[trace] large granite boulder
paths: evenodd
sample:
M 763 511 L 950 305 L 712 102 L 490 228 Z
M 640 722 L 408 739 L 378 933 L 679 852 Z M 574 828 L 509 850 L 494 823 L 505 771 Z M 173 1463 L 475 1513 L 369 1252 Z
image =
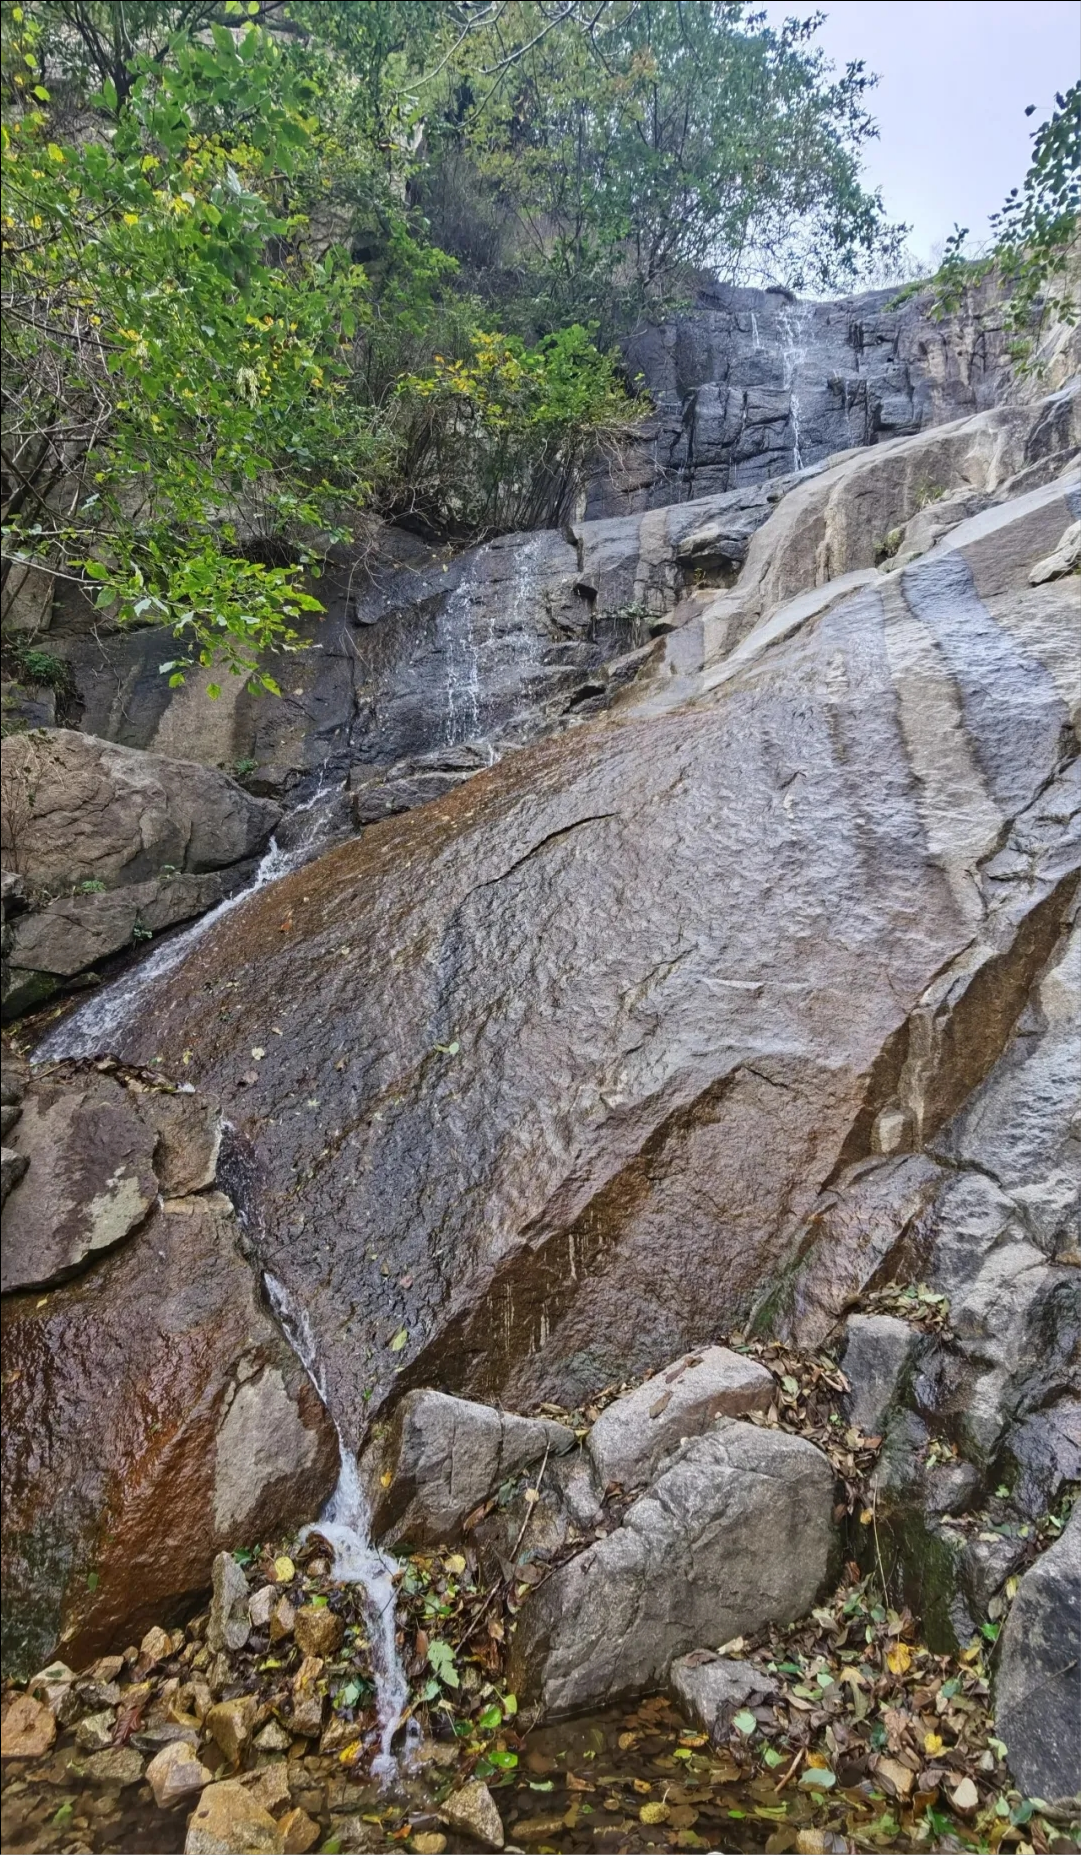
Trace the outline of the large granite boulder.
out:
M 737 1417 L 768 1409 L 775 1385 L 771 1374 L 756 1362 L 718 1345 L 673 1361 L 664 1371 L 608 1404 L 590 1431 L 587 1446 L 601 1489 L 616 1482 L 627 1491 L 647 1483 L 660 1462 L 677 1449 L 685 1438 L 705 1431 L 719 1415 Z
M 251 796 L 226 774 L 191 761 L 144 753 L 68 729 L 40 729 L 12 736 L 5 745 L 0 824 L 5 869 L 18 873 L 29 907 L 4 924 L 4 1003 L 7 1016 L 27 1008 L 68 979 L 125 947 L 215 906 L 244 880 L 281 814 L 274 804 Z
M 0 1274 L 3 1293 L 61 1283 L 119 1243 L 145 1219 L 160 1195 L 174 1199 L 213 1184 L 223 1128 L 213 1103 L 195 1095 L 92 1071 L 60 1072 L 37 1078 L 20 1096 L 17 1119 L 8 1136 L 22 1169 L 6 1205 Z
M 554 1715 L 651 1690 L 664 1681 L 674 1660 L 701 1645 L 718 1645 L 770 1623 L 790 1621 L 809 1609 L 829 1570 L 832 1545 L 833 1476 L 828 1461 L 812 1444 L 781 1431 L 720 1418 L 713 1432 L 689 1441 L 644 1495 L 628 1509 L 621 1526 L 557 1569 L 527 1599 L 518 1618 L 510 1656 L 510 1680 L 516 1691 Z
M 1061 1538 L 1047 1549 L 1022 1579 L 1001 1636 L 995 1687 L 995 1730 L 1006 1744 L 1009 1767 L 1025 1794 L 1051 1800 L 1081 1794 L 1081 1507 L 1075 1508 Z
M 57 1289 L 4 1296 L 2 1318 L 6 1381 L 3 1471 L 4 1668 L 24 1675 L 45 1664 L 59 1645 L 75 1665 L 105 1651 L 122 1649 L 153 1623 L 180 1617 L 209 1584 L 214 1553 L 253 1539 L 273 1537 L 314 1516 L 338 1473 L 337 1436 L 307 1376 L 262 1301 L 251 1267 L 240 1253 L 231 1202 L 215 1191 L 166 1198 L 111 1254 L 90 1256 L 83 1274 Z M 33 1161 L 23 1191 L 39 1168 Z
M 575 1445 L 574 1432 L 564 1425 L 541 1419 L 530 1419 L 430 1390 L 418 1390 L 403 1397 L 386 1424 L 378 1426 L 360 1461 L 361 1476 L 369 1492 L 373 1535 L 385 1544 L 436 1545 L 452 1543 L 460 1533 L 463 1521 L 510 1479 L 550 1454 L 567 1454 Z

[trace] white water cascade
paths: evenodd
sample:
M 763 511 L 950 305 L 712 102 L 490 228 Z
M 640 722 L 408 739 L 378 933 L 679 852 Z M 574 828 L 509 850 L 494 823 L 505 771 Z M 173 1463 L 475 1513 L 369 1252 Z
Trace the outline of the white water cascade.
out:
M 321 782 L 316 791 L 289 814 L 290 821 L 307 813 L 311 823 L 289 850 L 281 847 L 274 835 L 248 886 L 218 904 L 183 932 L 165 942 L 133 971 L 126 972 L 63 1020 L 42 1040 L 33 1053 L 34 1063 L 107 1054 L 112 1037 L 137 1015 L 147 994 L 156 981 L 177 968 L 208 930 L 252 895 L 300 866 L 314 854 L 326 822 L 319 809 L 330 789 Z
M 786 309 L 779 318 L 782 336 L 783 385 L 790 393 L 790 412 L 793 434 L 793 469 L 797 471 L 803 468 L 801 445 L 801 400 L 796 389 L 799 370 L 806 359 L 805 338 L 806 311 L 798 307 L 793 314 Z
M 408 1702 L 408 1682 L 397 1650 L 395 1578 L 399 1568 L 395 1559 L 372 1544 L 370 1507 L 360 1480 L 356 1456 L 347 1445 L 335 1420 L 340 1449 L 340 1471 L 338 1483 L 317 1523 L 303 1529 L 302 1539 L 315 1533 L 331 1547 L 334 1555 L 332 1576 L 339 1582 L 359 1585 L 363 1592 L 374 1681 L 380 1745 L 371 1767 L 373 1776 L 387 1785 L 400 1768 L 391 1748 Z M 307 1311 L 296 1307 L 283 1284 L 269 1273 L 263 1273 L 267 1294 L 283 1330 L 326 1408 L 330 1409 L 317 1363 L 316 1350 Z M 403 1762 L 406 1767 L 419 1734 L 415 1721 L 409 1721 Z
M 475 741 L 481 736 L 479 662 L 473 626 L 472 608 L 471 570 L 467 570 L 447 598 L 437 625 L 445 646 L 446 670 L 446 715 L 443 732 L 444 743 L 449 746 Z

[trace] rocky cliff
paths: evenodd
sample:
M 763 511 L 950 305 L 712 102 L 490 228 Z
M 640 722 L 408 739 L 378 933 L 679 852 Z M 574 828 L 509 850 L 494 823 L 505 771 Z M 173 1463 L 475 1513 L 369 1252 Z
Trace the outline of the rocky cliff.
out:
M 52 1029 L 9 1097 L 15 1273 L 3 1320 L 20 1382 L 10 1435 L 12 1576 L 42 1656 L 59 1628 L 100 1644 L 136 1607 L 122 1565 L 157 1563 L 152 1514 L 166 1475 L 187 1492 L 153 1601 L 187 1594 L 229 1529 L 302 1513 L 326 1486 L 329 1434 L 308 1384 L 287 1367 L 259 1276 L 299 1310 L 327 1403 L 349 1448 L 426 1387 L 515 1409 L 578 1405 L 603 1385 L 645 1375 L 737 1328 L 843 1354 L 854 1420 L 884 1440 L 876 1508 L 884 1573 L 920 1612 L 932 1644 L 963 1644 L 1012 1568 L 977 1551 L 991 1502 L 1004 1537 L 1056 1507 L 1080 1477 L 1076 1049 L 1078 392 L 1009 393 L 987 343 L 961 351 L 882 299 L 805 307 L 769 293 L 722 293 L 642 346 L 658 387 L 652 476 L 609 478 L 571 532 L 508 537 L 450 562 L 406 539 L 341 582 L 321 646 L 306 653 L 281 709 L 205 709 L 195 687 L 164 703 L 150 631 L 97 645 L 69 614 L 53 633 L 78 688 L 83 730 L 29 734 L 16 753 L 50 772 L 25 780 L 11 956 L 15 1005 L 55 980 L 102 961 L 90 920 L 134 886 L 251 867 L 284 802 L 293 807 L 253 889 Z M 599 1567 L 692 1549 L 666 1539 L 674 1502 L 712 1528 L 722 1483 L 745 1512 L 740 1425 L 704 1438 L 596 1556 Z M 99 1209 L 38 1230 L 47 1113 L 73 1142 L 75 1094 L 107 1085 L 118 1132 L 65 1197 Z M 228 1123 L 213 1175 L 167 1185 L 170 1136 L 145 1097 L 181 1084 Z M 786 1527 L 813 1509 L 819 1579 L 831 1551 L 826 1469 L 795 1450 Z M 547 1617 L 521 1667 L 562 1692 L 582 1657 Z M 107 1411 L 118 1372 L 154 1420 L 118 1458 Z M 168 1317 L 146 1357 L 139 1338 L 157 1248 L 168 1283 Z M 674 1633 L 618 1680 L 641 1688 L 693 1644 Z M 67 1517 L 37 1511 L 43 1461 L 68 1478 Z M 294 1441 L 284 1470 L 263 1446 L 266 1412 Z M 176 771 L 178 745 L 247 779 Z M 814 1593 L 772 1594 L 757 1616 L 796 1615 Z M 565 1615 L 590 1615 L 579 1557 Z M 606 1673 L 564 1703 L 603 1698 L 619 1683 Z M 651 1580 L 635 1570 L 626 1590 L 632 1612 Z M 99 860 L 82 879 L 82 830 Z M 240 1410 L 256 1441 L 233 1448 Z

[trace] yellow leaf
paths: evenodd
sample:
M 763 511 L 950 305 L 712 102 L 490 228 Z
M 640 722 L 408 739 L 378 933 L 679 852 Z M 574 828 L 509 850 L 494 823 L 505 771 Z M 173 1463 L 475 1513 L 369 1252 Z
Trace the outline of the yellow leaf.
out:
M 944 1743 L 942 1737 L 930 1731 L 924 1737 L 923 1743 L 925 1752 L 933 1757 L 942 1750 Z
M 444 1562 L 446 1570 L 452 1574 L 459 1575 L 466 1571 L 466 1561 L 463 1555 L 456 1553 L 449 1554 Z
M 887 1655 L 887 1665 L 891 1673 L 899 1677 L 904 1675 L 908 1670 L 912 1661 L 912 1652 L 908 1645 L 899 1640 Z
M 403 1350 L 407 1342 L 408 1334 L 406 1328 L 401 1328 L 393 1337 L 389 1343 L 390 1350 L 394 1352 L 399 1352 Z
M 282 1583 L 291 1582 L 295 1575 L 295 1565 L 291 1558 L 285 1554 L 275 1558 L 273 1568 L 275 1582 Z
M 138 225 L 138 215 L 133 213 L 125 213 L 123 216 L 123 222 L 128 225 Z
M 392 1471 L 386 1470 L 380 1478 L 381 1486 L 388 1488 L 391 1486 L 393 1478 Z
M 859 1519 L 861 1526 L 870 1526 L 875 1518 L 872 1509 L 863 1509 L 860 1514 Z
M 646 1824 L 661 1824 L 668 1820 L 670 1812 L 667 1804 L 660 1802 L 650 1802 L 642 1805 L 639 1812 L 639 1819 Z

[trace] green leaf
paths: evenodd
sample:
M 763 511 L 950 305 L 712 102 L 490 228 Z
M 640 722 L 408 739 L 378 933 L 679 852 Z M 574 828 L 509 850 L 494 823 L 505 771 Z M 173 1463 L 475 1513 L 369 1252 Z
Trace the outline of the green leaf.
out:
M 735 1715 L 732 1723 L 741 1734 L 748 1737 L 754 1734 L 757 1729 L 758 1723 L 753 1712 L 743 1709 Z
M 459 1687 L 459 1679 L 455 1664 L 455 1656 L 451 1645 L 437 1638 L 429 1643 L 427 1659 L 435 1674 L 445 1686 L 456 1689 Z
M 802 1772 L 798 1782 L 802 1788 L 827 1790 L 833 1788 L 836 1783 L 836 1774 L 827 1768 L 809 1767 Z
M 477 1721 L 478 1728 L 488 1731 L 496 1730 L 502 1726 L 504 1717 L 502 1708 L 497 1704 L 493 1704 L 484 1709 Z
M 395 1353 L 401 1352 L 406 1346 L 408 1339 L 408 1331 L 404 1328 L 400 1328 L 395 1334 L 389 1342 L 389 1349 Z
M 516 1753 L 503 1749 L 496 1749 L 488 1752 L 488 1757 L 495 1766 L 502 1770 L 512 1770 L 516 1768 L 519 1761 Z

